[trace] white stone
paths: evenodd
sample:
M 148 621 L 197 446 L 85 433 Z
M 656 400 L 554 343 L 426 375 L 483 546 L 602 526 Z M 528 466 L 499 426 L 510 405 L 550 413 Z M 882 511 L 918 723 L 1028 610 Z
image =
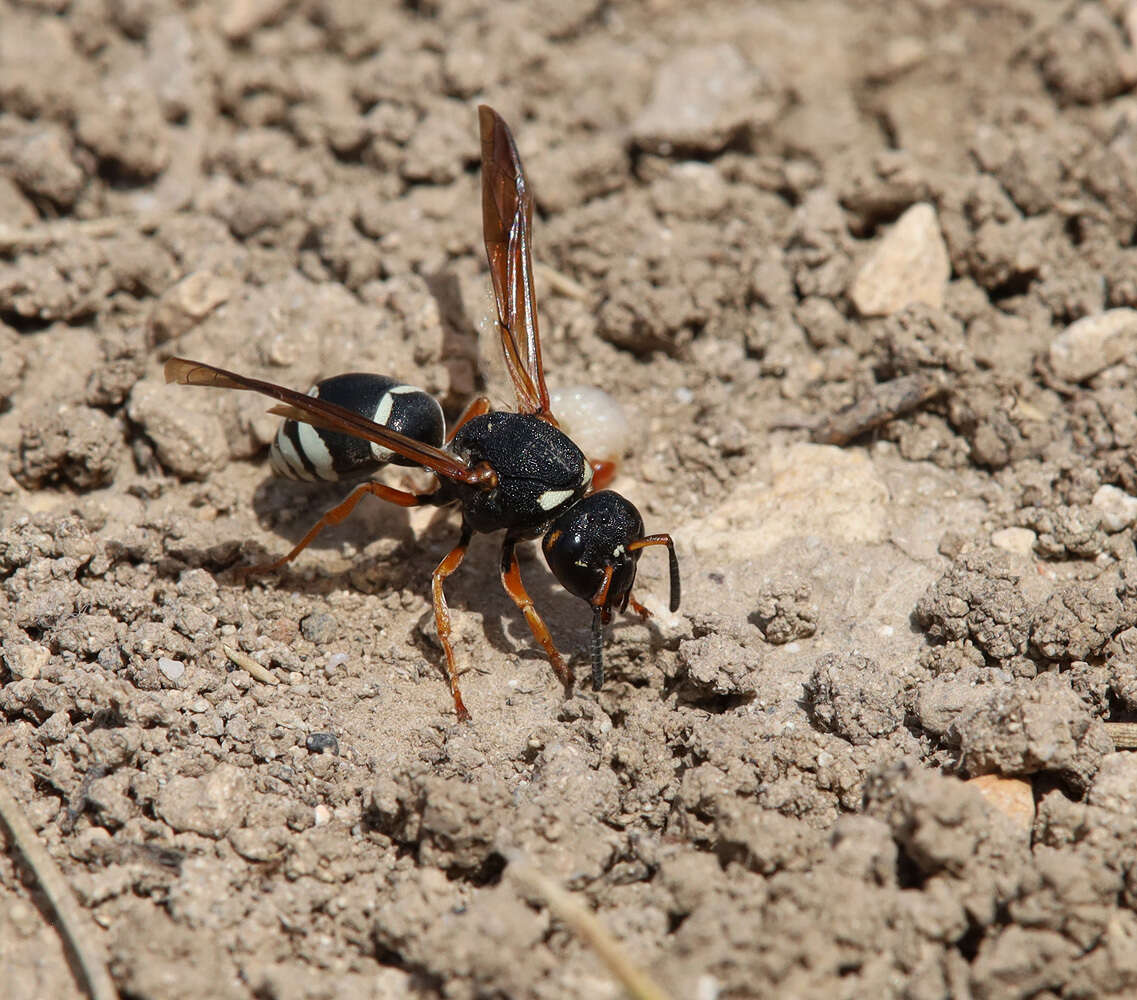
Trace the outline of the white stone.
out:
M 0 650 L 0 659 L 16 679 L 35 679 L 50 660 L 50 651 L 40 643 L 8 640 Z
M 993 532 L 991 536 L 991 544 L 995 547 L 1020 555 L 1029 556 L 1032 552 L 1037 537 L 1035 532 L 1029 529 L 1018 527 L 1012 527 Z
M 849 295 L 861 316 L 885 316 L 896 312 L 908 305 L 918 303 L 937 308 L 942 307 L 950 274 L 950 262 L 935 210 L 930 204 L 922 203 L 911 206 L 884 236 L 852 282 Z
M 1096 491 L 1091 504 L 1100 512 L 1103 527 L 1111 533 L 1121 532 L 1137 522 L 1137 498 L 1112 485 L 1103 485 Z
M 158 668 L 163 675 L 172 681 L 178 681 L 184 674 L 186 669 L 184 663 L 180 661 L 165 657 L 161 657 L 158 661 Z
M 1050 343 L 1049 356 L 1051 368 L 1058 377 L 1071 382 L 1081 382 L 1119 361 L 1137 348 L 1137 310 L 1130 308 L 1117 308 L 1082 318 L 1069 326 Z

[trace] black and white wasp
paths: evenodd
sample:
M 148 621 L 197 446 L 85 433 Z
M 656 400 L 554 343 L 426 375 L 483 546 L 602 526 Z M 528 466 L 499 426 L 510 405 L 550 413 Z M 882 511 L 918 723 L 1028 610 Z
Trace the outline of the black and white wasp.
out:
M 671 611 L 680 605 L 680 579 L 673 541 L 668 534 L 646 534 L 638 508 L 616 492 L 599 488 L 612 470 L 602 462 L 592 463 L 560 429 L 551 411 L 542 363 L 533 281 L 531 238 L 533 201 L 510 129 L 494 110 L 479 107 L 484 240 L 492 278 L 500 340 L 517 401 L 517 412 L 493 411 L 485 396 L 474 400 L 447 434 L 440 405 L 425 392 L 385 376 L 356 372 L 321 381 L 307 394 L 191 360 L 172 358 L 165 365 L 166 382 L 254 391 L 280 401 L 269 410 L 285 418 L 272 446 L 273 471 L 293 478 L 335 480 L 368 474 L 388 463 L 420 467 L 433 473 L 437 484 L 426 492 L 411 492 L 372 481 L 360 483 L 342 502 L 325 514 L 287 555 L 260 570 L 273 570 L 296 558 L 326 526 L 341 522 L 367 493 L 404 507 L 457 505 L 462 514 L 461 538 L 432 574 L 433 607 L 458 718 L 470 718 L 461 698 L 443 582 L 461 563 L 474 532 L 504 531 L 500 577 L 568 693 L 574 680 L 521 581 L 516 544 L 543 536 L 541 547 L 556 578 L 570 592 L 588 602 L 592 610 L 591 660 L 594 689 L 603 685 L 602 630 L 615 609 L 648 613 L 631 595 L 639 557 L 648 546 L 666 545 L 669 557 Z

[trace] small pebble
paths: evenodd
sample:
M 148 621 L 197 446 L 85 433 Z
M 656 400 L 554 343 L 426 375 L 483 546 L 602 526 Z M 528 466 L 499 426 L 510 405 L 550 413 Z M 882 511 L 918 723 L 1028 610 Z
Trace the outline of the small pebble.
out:
M 1056 375 L 1069 382 L 1081 382 L 1119 361 L 1137 345 L 1137 310 L 1129 308 L 1117 308 L 1081 318 L 1069 326 L 1052 341 L 1049 350 L 1050 365 Z
M 1091 505 L 1100 512 L 1103 527 L 1111 533 L 1116 533 L 1124 530 L 1137 522 L 1137 498 L 1112 485 L 1103 485 L 1095 492 Z
M 41 670 L 50 661 L 50 651 L 39 643 L 10 641 L 6 643 L 0 651 L 0 661 L 6 665 L 15 679 L 33 679 L 39 676 Z
M 339 652 L 329 655 L 325 667 L 325 672 L 331 674 L 350 659 L 348 654 L 343 652 Z
M 919 303 L 935 308 L 942 307 L 951 270 L 947 249 L 940 228 L 936 211 L 930 204 L 920 203 L 909 208 L 886 233 L 854 279 L 849 295 L 861 316 L 887 316 L 911 304 Z
M 305 639 L 317 645 L 330 641 L 334 638 L 338 627 L 337 618 L 326 612 L 315 612 L 302 619 L 300 623 L 300 630 Z
M 997 775 L 983 775 L 970 779 L 967 783 L 981 794 L 987 802 L 1008 817 L 1023 836 L 1028 837 L 1034 821 L 1035 807 L 1032 786 L 1030 782 L 1021 778 L 1010 778 Z
M 171 681 L 177 681 L 185 674 L 185 666 L 183 662 L 169 658 L 161 657 L 158 661 L 158 667 L 161 673 Z
M 1029 555 L 1033 552 L 1033 548 L 1037 537 L 1034 531 L 1019 527 L 1011 527 L 994 532 L 991 536 L 991 545 L 1004 550 L 1022 555 Z
M 333 734 L 325 732 L 311 733 L 306 740 L 306 747 L 309 752 L 318 754 L 329 751 L 338 756 L 338 742 L 336 738 Z
M 718 152 L 744 127 L 772 119 L 776 111 L 776 103 L 764 96 L 761 76 L 734 45 L 724 43 L 675 49 L 658 68 L 649 100 L 632 123 L 631 134 L 637 144 L 667 156 L 674 147 L 705 152 Z
M 104 669 L 113 672 L 121 668 L 123 664 L 123 659 L 119 645 L 112 645 L 100 649 L 97 656 L 97 663 Z

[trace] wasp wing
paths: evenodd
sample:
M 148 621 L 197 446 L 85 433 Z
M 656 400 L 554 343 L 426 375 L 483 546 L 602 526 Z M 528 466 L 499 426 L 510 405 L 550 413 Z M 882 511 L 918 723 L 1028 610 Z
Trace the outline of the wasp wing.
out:
M 531 240 L 533 201 L 512 135 L 504 120 L 488 106 L 482 105 L 479 110 L 481 140 L 483 224 L 484 241 L 492 277 L 501 341 L 508 371 L 515 388 L 519 412 L 551 417 L 548 393 L 543 372 L 533 279 Z
M 426 468 L 447 479 L 480 486 L 484 483 L 485 472 L 469 467 L 452 454 L 384 427 L 347 408 L 276 384 L 242 375 L 203 363 L 176 357 L 166 361 L 164 372 L 167 383 L 253 391 L 278 400 L 285 406 L 271 408 L 273 412 L 326 429 L 340 432 L 378 444 Z

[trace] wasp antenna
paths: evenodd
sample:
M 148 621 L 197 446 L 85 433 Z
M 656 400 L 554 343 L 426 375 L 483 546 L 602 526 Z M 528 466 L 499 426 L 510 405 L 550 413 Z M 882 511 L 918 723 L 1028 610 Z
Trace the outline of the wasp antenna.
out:
M 591 654 L 593 690 L 600 690 L 604 681 L 603 646 L 603 608 L 599 606 L 594 606 L 593 615 L 590 653 Z
M 669 534 L 654 534 L 640 539 L 630 544 L 627 549 L 634 551 L 653 545 L 664 545 L 668 548 L 670 583 L 670 593 L 669 608 L 672 613 L 676 612 L 679 608 L 681 596 L 681 586 L 678 562 L 673 541 Z
M 674 545 L 669 535 L 667 543 L 669 557 L 670 591 L 669 609 L 673 614 L 679 610 L 681 596 L 681 583 L 678 563 Z

